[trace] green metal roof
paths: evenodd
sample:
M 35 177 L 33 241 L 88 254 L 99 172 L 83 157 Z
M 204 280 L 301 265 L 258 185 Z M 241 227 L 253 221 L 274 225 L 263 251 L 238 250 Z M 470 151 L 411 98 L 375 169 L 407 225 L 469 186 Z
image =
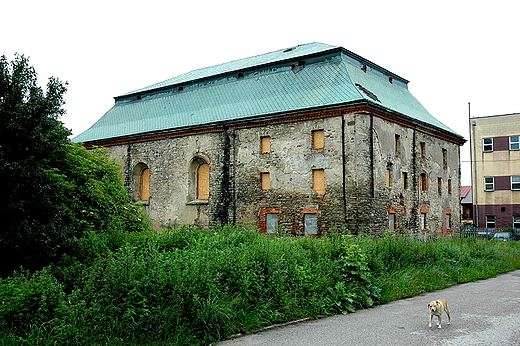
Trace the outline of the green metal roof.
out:
M 408 90 L 406 80 L 345 49 L 320 43 L 311 43 L 227 63 L 190 72 L 138 90 L 116 97 L 115 105 L 89 129 L 76 137 L 73 141 L 85 143 L 140 134 L 179 129 L 209 124 L 267 116 L 276 114 L 367 102 L 436 127 L 460 137 L 453 131 L 433 117 L 413 96 Z M 304 61 L 305 65 L 300 71 L 292 68 L 299 61 Z

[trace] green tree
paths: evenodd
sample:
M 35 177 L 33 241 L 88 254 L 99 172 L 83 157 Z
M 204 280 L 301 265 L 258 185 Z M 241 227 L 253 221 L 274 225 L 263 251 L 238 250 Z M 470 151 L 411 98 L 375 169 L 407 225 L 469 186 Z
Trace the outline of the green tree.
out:
M 38 84 L 35 70 L 24 56 L 16 55 L 14 60 L 9 62 L 4 55 L 0 59 L 0 182 L 2 186 L 0 200 L 0 260 L 3 276 L 20 266 L 30 269 L 37 269 L 57 259 L 64 253 L 72 250 L 77 239 L 84 237 L 89 232 L 113 232 L 118 227 L 143 228 L 140 216 L 129 203 L 129 198 L 123 185 L 118 167 L 103 154 L 97 151 L 89 152 L 68 139 L 70 132 L 59 119 L 64 113 L 64 96 L 68 85 L 53 77 L 49 78 L 45 93 Z

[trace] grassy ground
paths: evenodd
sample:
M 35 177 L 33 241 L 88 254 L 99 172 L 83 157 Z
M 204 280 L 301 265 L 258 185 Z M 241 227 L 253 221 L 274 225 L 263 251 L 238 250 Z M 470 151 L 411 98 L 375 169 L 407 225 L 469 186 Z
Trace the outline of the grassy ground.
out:
M 465 282 L 491 277 L 501 273 L 520 268 L 520 242 L 499 242 L 471 238 L 425 242 L 395 236 L 378 239 L 340 235 L 317 238 L 275 237 L 236 227 L 226 226 L 210 232 L 187 227 L 159 235 L 152 233 L 134 233 L 115 240 L 96 234 L 82 243 L 82 256 L 66 257 L 58 264 L 36 273 L 21 272 L 0 282 L 0 345 L 206 345 L 234 334 L 257 329 L 272 324 L 308 317 L 314 318 L 339 313 L 345 313 Z

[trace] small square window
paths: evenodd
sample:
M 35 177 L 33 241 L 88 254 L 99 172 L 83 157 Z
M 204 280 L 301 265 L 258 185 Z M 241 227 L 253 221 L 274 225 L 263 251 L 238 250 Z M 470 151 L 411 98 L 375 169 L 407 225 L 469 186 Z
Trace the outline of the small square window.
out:
M 485 177 L 484 180 L 484 190 L 487 191 L 493 191 L 495 190 L 494 181 L 494 177 Z
M 483 138 L 483 151 L 486 152 L 492 152 L 493 150 L 493 138 Z
M 518 135 L 514 136 L 510 136 L 509 139 L 509 146 L 510 150 L 520 150 L 520 136 Z

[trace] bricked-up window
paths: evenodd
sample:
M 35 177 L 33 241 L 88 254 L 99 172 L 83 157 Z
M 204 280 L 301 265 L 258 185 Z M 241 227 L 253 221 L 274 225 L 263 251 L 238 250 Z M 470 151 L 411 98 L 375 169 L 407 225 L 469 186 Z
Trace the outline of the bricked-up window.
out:
M 389 167 L 386 171 L 386 187 L 391 187 L 392 181 L 391 170 Z
M 270 177 L 270 173 L 268 172 L 264 172 L 260 174 L 261 185 L 261 189 L 264 190 L 269 190 L 271 187 Z
M 313 149 L 322 149 L 325 147 L 324 130 L 315 130 L 313 131 L 312 132 L 312 141 Z
M 426 174 L 425 173 L 421 173 L 419 177 L 419 187 L 420 191 L 427 191 L 428 189 L 428 178 Z
M 317 235 L 318 231 L 317 214 L 315 213 L 305 213 L 304 216 L 304 227 L 305 235 Z
M 419 157 L 424 158 L 426 154 L 426 146 L 425 142 L 420 142 L 419 149 Z
M 408 173 L 406 172 L 402 172 L 402 189 L 406 190 L 407 188 L 408 190 Z
M 421 213 L 420 216 L 420 230 L 426 230 L 426 220 L 427 214 L 425 213 Z
M 484 180 L 484 190 L 487 191 L 493 191 L 495 190 L 495 186 L 494 177 L 485 177 Z
M 486 152 L 492 152 L 493 150 L 493 138 L 483 138 L 483 151 Z
M 495 228 L 496 226 L 496 217 L 493 215 L 486 215 L 486 227 L 489 228 Z
M 134 167 L 132 175 L 132 197 L 134 201 L 139 202 L 145 202 L 149 201 L 150 197 L 150 171 L 147 165 L 143 163 L 139 163 Z
M 509 149 L 512 150 L 520 150 L 520 136 L 518 135 L 514 135 L 516 136 L 510 136 L 509 139 Z
M 401 139 L 400 135 L 396 134 L 395 135 L 394 145 L 395 149 L 395 155 L 400 155 L 401 149 Z
M 277 213 L 267 213 L 266 216 L 266 233 L 270 234 L 274 234 L 278 233 L 278 225 L 279 217 Z
M 520 190 L 520 176 L 511 176 L 511 190 Z
M 199 166 L 197 170 L 197 199 L 201 200 L 205 200 L 209 199 L 209 164 L 205 163 L 204 163 L 200 165 Z
M 448 166 L 447 155 L 447 151 L 446 149 L 442 149 L 442 160 L 443 168 L 447 168 Z
M 397 226 L 397 215 L 394 210 L 390 210 L 388 214 L 388 230 L 391 232 L 396 230 Z
M 317 170 L 313 170 L 313 190 L 317 192 L 319 195 L 323 195 L 325 192 L 325 177 L 324 170 L 322 169 L 315 169 Z
M 261 139 L 261 153 L 263 154 L 272 152 L 271 151 L 271 137 L 269 136 L 263 136 L 259 139 Z

